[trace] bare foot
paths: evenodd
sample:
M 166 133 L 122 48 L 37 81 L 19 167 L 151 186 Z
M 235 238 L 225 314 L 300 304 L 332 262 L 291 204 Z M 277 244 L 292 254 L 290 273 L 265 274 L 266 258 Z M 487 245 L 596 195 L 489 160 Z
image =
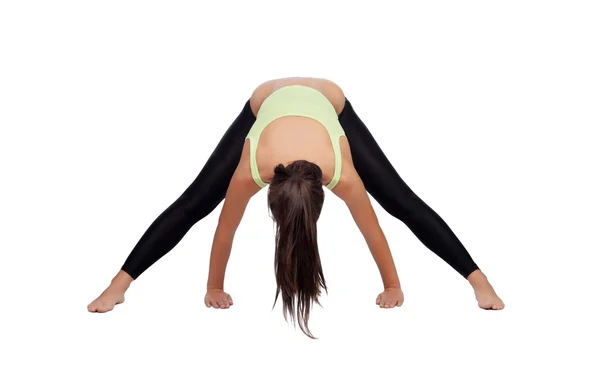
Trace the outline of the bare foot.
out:
M 502 310 L 505 306 L 504 302 L 500 299 L 484 274 L 479 270 L 477 270 L 472 273 L 467 278 L 473 287 L 478 304 L 480 308 L 488 310 Z
M 493 289 L 490 291 L 475 292 L 479 307 L 483 309 L 490 310 L 502 310 L 505 306 L 503 302 L 495 293 Z
M 97 298 L 87 306 L 89 312 L 101 312 L 99 313 L 107 312 L 113 310 L 114 306 L 124 302 L 124 292 L 120 290 L 116 289 L 111 285 Z
M 97 298 L 87 306 L 88 312 L 95 312 L 104 313 L 113 310 L 115 305 L 123 303 L 125 300 L 124 296 L 126 291 L 133 280 L 127 273 L 121 270 L 113 280 L 108 288 Z

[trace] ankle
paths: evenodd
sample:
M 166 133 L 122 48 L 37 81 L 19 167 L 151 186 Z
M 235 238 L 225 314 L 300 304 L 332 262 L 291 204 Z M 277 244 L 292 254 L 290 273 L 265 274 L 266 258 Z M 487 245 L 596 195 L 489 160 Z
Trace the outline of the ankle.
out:
M 486 276 L 483 272 L 478 269 L 478 270 L 473 271 L 467 278 L 467 279 L 473 288 L 489 287 L 491 285 L 490 284 Z
M 111 281 L 110 287 L 113 287 L 119 289 L 126 290 L 134 280 L 128 273 L 122 270 L 121 269 L 118 273 Z

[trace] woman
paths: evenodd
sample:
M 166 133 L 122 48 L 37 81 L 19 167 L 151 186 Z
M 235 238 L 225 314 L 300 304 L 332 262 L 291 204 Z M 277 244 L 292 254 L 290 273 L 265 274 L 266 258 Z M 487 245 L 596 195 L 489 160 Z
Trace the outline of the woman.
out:
M 473 286 L 480 308 L 499 310 L 505 306 L 464 247 L 444 221 L 405 184 L 388 160 L 337 84 L 327 80 L 311 78 L 287 78 L 263 83 L 253 93 L 241 112 L 221 140 L 198 176 L 179 198 L 158 217 L 144 234 L 106 290 L 87 307 L 90 312 L 106 312 L 124 301 L 124 295 L 131 282 L 176 245 L 194 224 L 210 213 L 225 198 L 213 242 L 205 303 L 207 307 L 228 308 L 234 303 L 231 296 L 223 290 L 224 276 L 234 235 L 250 198 L 269 183 L 268 202 L 272 217 L 276 224 L 275 270 L 277 286 L 275 302 L 281 293 L 286 320 L 288 314 L 299 323 L 303 332 L 313 338 L 307 325 L 311 305 L 326 288 L 317 245 L 317 223 L 323 203 L 325 186 L 345 202 L 365 239 L 381 274 L 384 290 L 376 297 L 376 304 L 383 308 L 401 307 L 404 297 L 388 244 L 370 202 L 368 192 L 389 213 L 405 223 L 420 241 L 449 264 Z

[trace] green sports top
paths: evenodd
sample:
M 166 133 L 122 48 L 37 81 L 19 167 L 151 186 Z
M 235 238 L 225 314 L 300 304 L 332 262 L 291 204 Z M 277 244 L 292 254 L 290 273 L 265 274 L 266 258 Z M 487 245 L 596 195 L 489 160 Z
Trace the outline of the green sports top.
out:
M 313 88 L 300 85 L 292 85 L 283 87 L 277 90 L 264 100 L 257 114 L 256 120 L 245 139 L 250 139 L 250 165 L 253 179 L 260 188 L 266 187 L 267 183 L 263 182 L 260 176 L 256 160 L 256 152 L 260 136 L 265 127 L 276 119 L 287 116 L 298 116 L 311 118 L 322 124 L 329 134 L 333 147 L 335 158 L 334 176 L 331 181 L 326 187 L 331 190 L 337 185 L 341 174 L 342 160 L 339 137 L 346 135 L 339 121 L 336 110 L 327 98 L 320 92 Z

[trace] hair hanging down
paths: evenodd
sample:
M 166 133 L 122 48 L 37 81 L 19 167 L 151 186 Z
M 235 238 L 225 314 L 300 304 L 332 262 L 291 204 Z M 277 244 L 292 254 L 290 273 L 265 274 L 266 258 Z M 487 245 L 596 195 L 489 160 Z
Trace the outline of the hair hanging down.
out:
M 284 310 L 283 311 L 286 322 L 289 313 L 293 322 L 297 321 L 302 331 L 311 338 L 315 339 L 308 327 L 308 320 L 313 301 L 320 305 L 318 298 L 321 294 L 321 287 L 327 292 L 326 285 L 322 270 L 317 241 L 317 221 L 320 215 L 324 199 L 324 191 L 322 185 L 322 171 L 318 165 L 304 160 L 293 161 L 286 167 L 282 164 L 277 165 L 274 170 L 275 174 L 270 185 L 268 200 L 271 216 L 276 224 L 275 267 L 277 290 L 273 307 L 274 307 L 281 292 Z

